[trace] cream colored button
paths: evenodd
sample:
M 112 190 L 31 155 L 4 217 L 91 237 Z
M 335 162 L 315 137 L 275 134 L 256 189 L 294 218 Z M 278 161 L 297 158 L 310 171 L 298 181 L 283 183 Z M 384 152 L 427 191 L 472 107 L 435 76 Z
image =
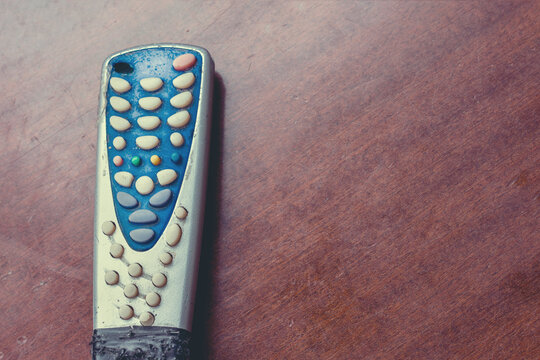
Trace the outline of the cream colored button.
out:
M 190 115 L 188 111 L 184 110 L 182 110 L 170 116 L 167 120 L 168 125 L 174 128 L 181 128 L 185 126 L 189 123 L 190 119 Z
M 177 176 L 177 172 L 171 169 L 165 169 L 160 171 L 157 174 L 157 178 L 160 185 L 165 186 L 171 183 L 176 180 Z
M 140 148 L 145 150 L 149 150 L 154 148 L 158 146 L 159 144 L 159 139 L 155 136 L 151 135 L 147 135 L 145 136 L 140 136 L 136 138 L 136 145 Z
M 129 298 L 133 298 L 137 296 L 139 292 L 137 286 L 134 284 L 128 284 L 124 289 L 124 295 Z
M 151 313 L 147 312 L 143 312 L 140 316 L 139 318 L 141 325 L 146 326 L 151 326 L 154 322 L 154 317 Z
M 115 258 L 121 258 L 124 252 L 124 247 L 121 245 L 117 243 L 113 243 L 110 248 L 110 252 L 111 256 Z
M 172 262 L 173 258 L 171 254 L 167 252 L 166 252 L 159 254 L 159 259 L 162 264 L 164 265 L 168 265 Z
M 186 209 L 184 207 L 180 206 L 181 207 L 176 208 L 174 212 L 175 216 L 179 219 L 184 219 L 186 218 L 188 213 Z
M 162 102 L 160 98 L 158 97 L 146 97 L 139 99 L 139 103 L 140 107 L 146 110 L 155 110 L 161 106 Z
M 167 279 L 165 275 L 161 273 L 157 273 L 152 276 L 152 282 L 156 287 L 160 288 L 165 286 L 167 282 Z
M 126 171 L 121 171 L 116 173 L 115 172 L 114 178 L 116 182 L 120 185 L 124 187 L 130 187 L 134 179 L 134 176 L 130 173 Z
M 170 103 L 173 107 L 178 108 L 184 108 L 188 106 L 192 103 L 193 97 L 191 93 L 192 92 L 186 91 L 178 94 L 172 98 L 170 99 Z
M 113 139 L 113 145 L 116 150 L 123 150 L 126 146 L 126 142 L 124 138 L 120 136 L 118 136 Z
M 131 123 L 127 120 L 124 118 L 117 116 L 111 116 L 110 119 L 110 125 L 116 130 L 121 132 L 127 130 L 131 127 Z
M 188 88 L 192 86 L 195 80 L 195 76 L 192 72 L 188 72 L 181 75 L 180 75 L 173 80 L 173 84 L 176 88 L 180 89 L 184 89 Z
M 133 317 L 134 314 L 133 309 L 131 306 L 127 305 L 121 305 L 119 309 L 119 315 L 122 319 L 127 320 Z
M 170 141 L 173 146 L 178 147 L 182 146 L 184 144 L 184 140 L 183 136 L 179 133 L 177 132 L 175 132 L 170 135 Z
M 165 235 L 166 243 L 170 246 L 176 246 L 180 240 L 182 235 L 182 230 L 179 225 L 175 224 L 171 224 L 167 230 L 166 231 Z
M 117 77 L 111 77 L 110 82 L 112 89 L 118 93 L 124 93 L 130 90 L 131 86 L 129 82 L 124 79 Z
M 163 82 L 162 79 L 156 77 L 153 77 L 149 78 L 145 78 L 140 80 L 140 84 L 143 89 L 149 92 L 157 91 L 158 90 L 163 86 Z
M 154 183 L 152 179 L 148 176 L 143 176 L 139 178 L 138 178 L 135 184 L 135 187 L 138 192 L 143 195 L 146 195 L 152 192 L 154 188 Z
M 131 107 L 130 103 L 126 100 L 120 97 L 112 96 L 109 100 L 112 107 L 115 111 L 122 113 L 128 111 Z
M 105 282 L 109 285 L 114 285 L 118 283 L 119 281 L 119 276 L 117 272 L 115 271 L 107 271 L 105 275 Z
M 159 126 L 161 122 L 161 120 L 156 116 L 142 116 L 137 119 L 137 122 L 140 127 L 145 130 L 153 130 Z
M 129 265 L 128 270 L 129 275 L 133 277 L 139 277 L 142 275 L 143 271 L 143 269 L 141 265 L 137 263 L 134 263 Z
M 158 306 L 160 303 L 160 299 L 161 301 L 160 295 L 154 292 L 152 292 L 146 295 L 146 301 L 149 306 L 154 307 Z
M 102 225 L 102 230 L 104 234 L 109 236 L 113 234 L 115 231 L 116 227 L 114 222 L 110 221 L 104 221 Z

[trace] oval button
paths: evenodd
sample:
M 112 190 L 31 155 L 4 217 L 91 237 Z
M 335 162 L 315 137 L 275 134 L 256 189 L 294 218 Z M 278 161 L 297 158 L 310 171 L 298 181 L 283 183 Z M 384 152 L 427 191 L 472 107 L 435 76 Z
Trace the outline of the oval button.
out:
M 168 117 L 167 121 L 168 125 L 174 128 L 181 128 L 185 126 L 189 123 L 190 119 L 190 115 L 188 111 L 184 110 L 182 110 Z
M 145 130 L 153 130 L 159 126 L 161 122 L 158 116 L 142 116 L 137 119 L 137 122 L 140 127 Z
M 131 239 L 135 242 L 140 243 L 145 243 L 153 239 L 154 235 L 154 231 L 151 229 L 142 228 L 140 229 L 136 229 L 131 231 L 130 234 Z
M 173 68 L 178 71 L 182 71 L 192 67 L 194 66 L 196 62 L 196 58 L 193 54 L 189 53 L 186 53 L 175 58 L 173 62 Z
M 173 80 L 173 85 L 178 89 L 186 89 L 192 86 L 195 81 L 195 77 L 193 73 L 189 72 L 190 73 L 185 73 L 181 75 L 180 75 Z
M 130 215 L 128 219 L 130 223 L 137 224 L 151 224 L 157 221 L 157 215 L 151 211 L 146 209 L 142 209 L 134 212 Z
M 112 128 L 120 132 L 126 131 L 127 130 L 131 127 L 131 123 L 127 120 L 124 118 L 117 116 L 111 116 L 110 119 L 110 124 Z
M 136 138 L 136 145 L 140 148 L 145 150 L 149 150 L 154 148 L 159 145 L 159 139 L 155 136 L 151 135 L 148 135 L 144 136 L 140 136 Z
M 163 82 L 162 79 L 156 77 L 153 77 L 149 78 L 145 78 L 140 80 L 140 84 L 143 89 L 149 92 L 157 91 L 158 90 L 163 86 Z
M 166 169 L 159 171 L 157 174 L 157 178 L 160 185 L 165 186 L 175 181 L 178 175 L 177 174 L 173 169 Z
M 131 86 L 129 82 L 121 78 L 117 77 L 111 77 L 110 82 L 110 84 L 114 91 L 118 93 L 124 93 L 130 90 Z
M 164 207 L 170 200 L 172 196 L 172 191 L 169 189 L 165 189 L 160 191 L 151 197 L 149 201 L 150 205 L 154 207 Z
M 178 108 L 184 108 L 188 106 L 192 103 L 193 97 L 190 91 L 185 91 L 176 95 L 172 98 L 170 99 L 170 103 L 173 107 Z
M 111 96 L 109 100 L 111 107 L 116 111 L 122 113 L 128 111 L 131 107 L 130 103 L 126 100 L 120 97 L 115 96 Z
M 129 209 L 136 207 L 138 203 L 137 199 L 131 195 L 125 192 L 118 192 L 116 197 L 119 204 L 123 207 Z
M 139 106 L 145 110 L 155 110 L 161 106 L 162 102 L 160 98 L 158 97 L 144 97 L 140 99 L 139 100 Z

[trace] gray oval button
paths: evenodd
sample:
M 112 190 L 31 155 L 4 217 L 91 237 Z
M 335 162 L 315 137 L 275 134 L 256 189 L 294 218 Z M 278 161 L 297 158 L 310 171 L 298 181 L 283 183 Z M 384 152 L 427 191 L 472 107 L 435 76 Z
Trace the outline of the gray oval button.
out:
M 142 229 L 137 229 L 133 230 L 130 232 L 130 236 L 132 240 L 138 243 L 145 243 L 151 240 L 154 236 L 154 231 L 151 229 L 140 228 Z
M 172 191 L 169 189 L 165 189 L 160 191 L 151 197 L 149 201 L 150 205 L 154 207 L 162 207 L 166 205 L 170 200 L 172 196 Z
M 130 223 L 137 224 L 149 224 L 153 223 L 157 221 L 157 215 L 151 211 L 146 209 L 142 209 L 134 212 L 130 215 L 128 219 Z
M 137 199 L 131 195 L 125 192 L 118 192 L 116 197 L 118 202 L 122 207 L 130 209 L 135 207 L 139 204 L 138 203 Z

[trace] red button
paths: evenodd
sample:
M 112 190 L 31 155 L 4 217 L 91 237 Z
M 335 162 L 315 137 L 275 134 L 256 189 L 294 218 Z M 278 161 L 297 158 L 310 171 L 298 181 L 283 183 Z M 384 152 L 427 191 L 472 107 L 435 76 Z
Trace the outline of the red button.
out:
M 189 53 L 178 56 L 173 62 L 173 65 L 174 69 L 178 71 L 182 71 L 190 68 L 194 66 L 196 62 L 196 58 L 193 54 Z

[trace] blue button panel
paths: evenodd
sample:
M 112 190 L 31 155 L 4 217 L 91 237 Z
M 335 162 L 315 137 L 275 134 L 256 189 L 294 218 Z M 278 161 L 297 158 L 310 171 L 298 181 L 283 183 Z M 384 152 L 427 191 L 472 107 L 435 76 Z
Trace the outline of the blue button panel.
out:
M 202 57 L 198 52 L 179 48 L 154 48 L 134 51 L 114 57 L 110 62 L 111 77 L 118 77 L 130 82 L 131 89 L 124 93 L 118 93 L 109 86 L 107 90 L 106 123 L 109 165 L 115 209 L 121 231 L 132 249 L 139 251 L 145 251 L 153 247 L 163 232 L 172 214 L 181 187 L 192 142 L 200 95 Z M 171 128 L 167 123 L 167 118 L 180 110 L 187 110 L 190 115 L 190 122 L 182 129 Z M 195 66 L 184 71 L 176 71 L 172 65 L 175 58 L 185 53 L 192 53 L 197 59 Z M 183 91 L 190 91 L 194 97 L 191 105 L 184 109 L 177 109 L 170 105 L 169 99 Z M 152 150 L 144 150 L 137 147 L 135 141 L 137 136 L 152 135 L 159 137 L 160 145 Z M 194 84 L 188 89 L 177 90 L 172 82 L 177 76 L 192 71 L 196 79 Z M 162 125 L 153 130 L 143 130 L 137 123 L 137 118 L 150 115 L 159 116 Z M 155 183 L 153 191 L 146 195 L 141 195 L 135 188 L 135 181 L 142 176 L 149 176 Z M 138 105 L 139 98 L 157 95 L 162 101 L 162 105 L 155 111 L 144 110 Z M 148 92 L 141 87 L 139 80 L 149 77 L 160 77 L 164 83 L 162 88 L 153 92 Z M 115 112 L 108 101 L 111 96 L 117 96 L 129 101 L 132 109 L 123 113 Z M 157 181 L 157 172 L 165 169 L 173 169 L 179 175 L 175 181 L 165 186 L 160 185 Z M 127 171 L 134 175 L 135 179 L 129 188 L 123 187 L 114 181 L 114 174 L 119 171 Z M 109 119 L 115 115 L 127 119 L 131 124 L 131 128 L 126 131 L 119 132 L 111 127 Z M 182 146 L 174 148 L 169 139 L 173 132 L 180 132 L 185 140 Z M 125 149 L 117 150 L 113 147 L 113 139 L 119 135 L 127 141 Z M 150 160 L 152 155 L 158 155 L 161 159 L 161 163 L 155 167 Z M 148 223 L 148 217 L 140 215 L 149 215 L 148 210 L 157 216 L 156 222 Z M 119 167 L 112 162 L 115 156 L 123 157 L 123 162 Z M 136 156 L 140 157 L 141 163 L 137 167 L 131 161 Z M 172 193 L 165 192 L 159 193 L 168 188 Z M 129 222 L 130 217 L 137 221 Z M 144 209 L 148 211 L 139 212 Z

